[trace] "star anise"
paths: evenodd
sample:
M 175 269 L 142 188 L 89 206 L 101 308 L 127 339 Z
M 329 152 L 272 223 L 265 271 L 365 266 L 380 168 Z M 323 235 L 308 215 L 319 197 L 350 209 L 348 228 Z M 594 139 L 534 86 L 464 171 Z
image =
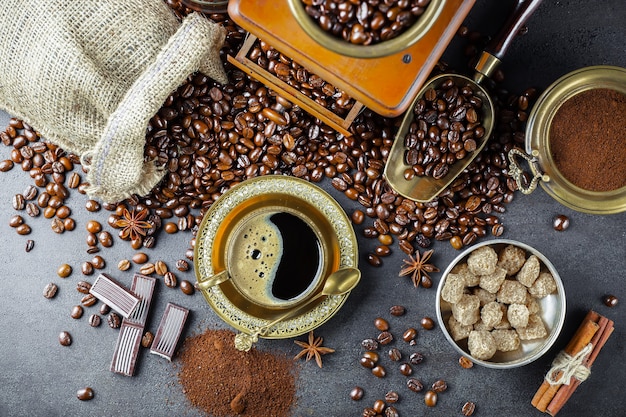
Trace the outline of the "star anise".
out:
M 322 361 L 321 356 L 335 351 L 334 349 L 321 346 L 323 341 L 322 337 L 315 338 L 312 329 L 308 335 L 308 342 L 300 341 L 297 340 L 293 342 L 304 349 L 293 358 L 296 360 L 306 355 L 306 360 L 307 362 L 314 357 L 318 367 L 322 368 Z
M 415 257 L 409 255 L 410 260 L 403 260 L 405 266 L 400 270 L 399 276 L 405 276 L 410 275 L 415 288 L 419 286 L 421 282 L 429 282 L 432 286 L 432 278 L 427 274 L 434 272 L 439 272 L 439 270 L 435 265 L 428 263 L 429 260 L 434 252 L 432 249 L 424 252 L 422 255 L 418 248 L 415 252 Z
M 151 223 L 145 221 L 149 213 L 148 209 L 144 209 L 137 211 L 133 208 L 132 212 L 125 208 L 122 213 L 122 217 L 114 222 L 114 226 L 120 229 L 119 236 L 123 239 L 137 240 L 146 235 L 148 229 L 152 228 Z

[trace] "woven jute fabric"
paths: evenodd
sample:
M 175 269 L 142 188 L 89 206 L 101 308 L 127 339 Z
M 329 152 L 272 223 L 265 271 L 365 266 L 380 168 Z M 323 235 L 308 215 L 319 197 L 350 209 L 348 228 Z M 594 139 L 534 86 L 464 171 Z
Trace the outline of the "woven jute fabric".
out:
M 225 38 L 225 28 L 199 14 L 193 13 L 180 21 L 162 0 L 84 0 L 78 1 L 56 0 L 37 1 L 27 0 L 4 0 L 0 12 L 0 108 L 13 116 L 24 120 L 41 133 L 44 138 L 68 151 L 78 154 L 88 169 L 86 180 L 90 185 L 87 192 L 92 197 L 108 202 L 117 202 L 134 194 L 145 195 L 159 182 L 164 173 L 154 162 L 144 160 L 146 131 L 150 118 L 156 114 L 169 94 L 182 84 L 189 75 L 199 70 L 222 84 L 228 81 L 219 54 Z

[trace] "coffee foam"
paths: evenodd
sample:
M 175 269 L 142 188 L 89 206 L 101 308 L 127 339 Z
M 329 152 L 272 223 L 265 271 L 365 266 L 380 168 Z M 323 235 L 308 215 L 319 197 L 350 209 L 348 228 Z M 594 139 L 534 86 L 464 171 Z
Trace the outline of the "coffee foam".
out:
M 272 212 L 255 216 L 247 220 L 236 233 L 231 243 L 229 260 L 230 260 L 229 270 L 237 286 L 248 298 L 272 304 L 285 302 L 272 295 L 272 285 L 283 254 L 283 241 L 279 230 L 270 219 Z

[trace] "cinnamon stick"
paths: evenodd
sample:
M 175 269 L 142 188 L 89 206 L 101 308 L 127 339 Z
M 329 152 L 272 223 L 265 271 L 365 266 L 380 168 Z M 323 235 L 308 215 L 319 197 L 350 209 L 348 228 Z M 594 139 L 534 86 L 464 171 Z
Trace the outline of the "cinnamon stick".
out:
M 590 368 L 608 339 L 614 330 L 614 322 L 600 315 L 599 323 L 600 329 L 596 334 L 592 340 L 593 350 L 586 359 L 584 365 L 588 368 Z M 574 378 L 569 385 L 562 386 L 557 393 L 547 408 L 547 413 L 554 417 L 567 402 L 578 387 L 583 382 Z
M 589 344 L 591 340 L 598 330 L 599 326 L 594 319 L 597 319 L 597 313 L 590 311 L 581 325 L 577 330 L 570 341 L 564 349 L 565 353 L 571 356 L 578 354 L 583 348 Z M 531 404 L 540 411 L 545 412 L 548 406 L 556 394 L 561 384 L 557 384 L 553 385 L 544 380 L 542 384 L 531 401 Z M 556 376 L 557 379 L 563 375 L 560 370 Z

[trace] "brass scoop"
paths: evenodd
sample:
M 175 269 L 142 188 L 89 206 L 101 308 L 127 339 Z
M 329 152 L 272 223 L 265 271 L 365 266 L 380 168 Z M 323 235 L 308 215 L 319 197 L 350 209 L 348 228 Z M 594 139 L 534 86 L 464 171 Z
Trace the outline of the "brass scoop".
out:
M 514 9 L 507 21 L 499 33 L 483 51 L 475 67 L 475 73 L 473 79 L 457 74 L 442 74 L 431 79 L 421 89 L 407 111 L 405 115 L 390 152 L 384 171 L 384 175 L 391 187 L 402 196 L 420 202 L 428 202 L 436 197 L 458 177 L 481 151 L 492 133 L 495 121 L 495 112 L 493 103 L 488 92 L 480 83 L 491 76 L 498 66 L 512 41 L 522 26 L 543 0 L 518 0 Z M 404 175 L 406 170 L 412 167 L 405 162 L 406 149 L 404 139 L 413 120 L 413 109 L 418 101 L 423 98 L 426 91 L 439 88 L 443 82 L 450 79 L 459 87 L 469 86 L 482 101 L 481 116 L 481 122 L 485 130 L 484 135 L 477 141 L 475 150 L 450 166 L 447 174 L 437 179 L 431 176 L 415 176 L 411 179 L 407 180 Z
M 235 336 L 235 347 L 241 351 L 249 351 L 253 344 L 257 342 L 259 337 L 263 337 L 274 326 L 280 322 L 296 316 L 303 311 L 309 306 L 322 297 L 332 296 L 345 294 L 355 288 L 360 280 L 361 274 L 359 269 L 348 267 L 337 270 L 327 277 L 321 292 L 309 300 L 301 306 L 290 310 L 262 327 L 258 328 L 250 334 L 244 333 L 240 333 Z

